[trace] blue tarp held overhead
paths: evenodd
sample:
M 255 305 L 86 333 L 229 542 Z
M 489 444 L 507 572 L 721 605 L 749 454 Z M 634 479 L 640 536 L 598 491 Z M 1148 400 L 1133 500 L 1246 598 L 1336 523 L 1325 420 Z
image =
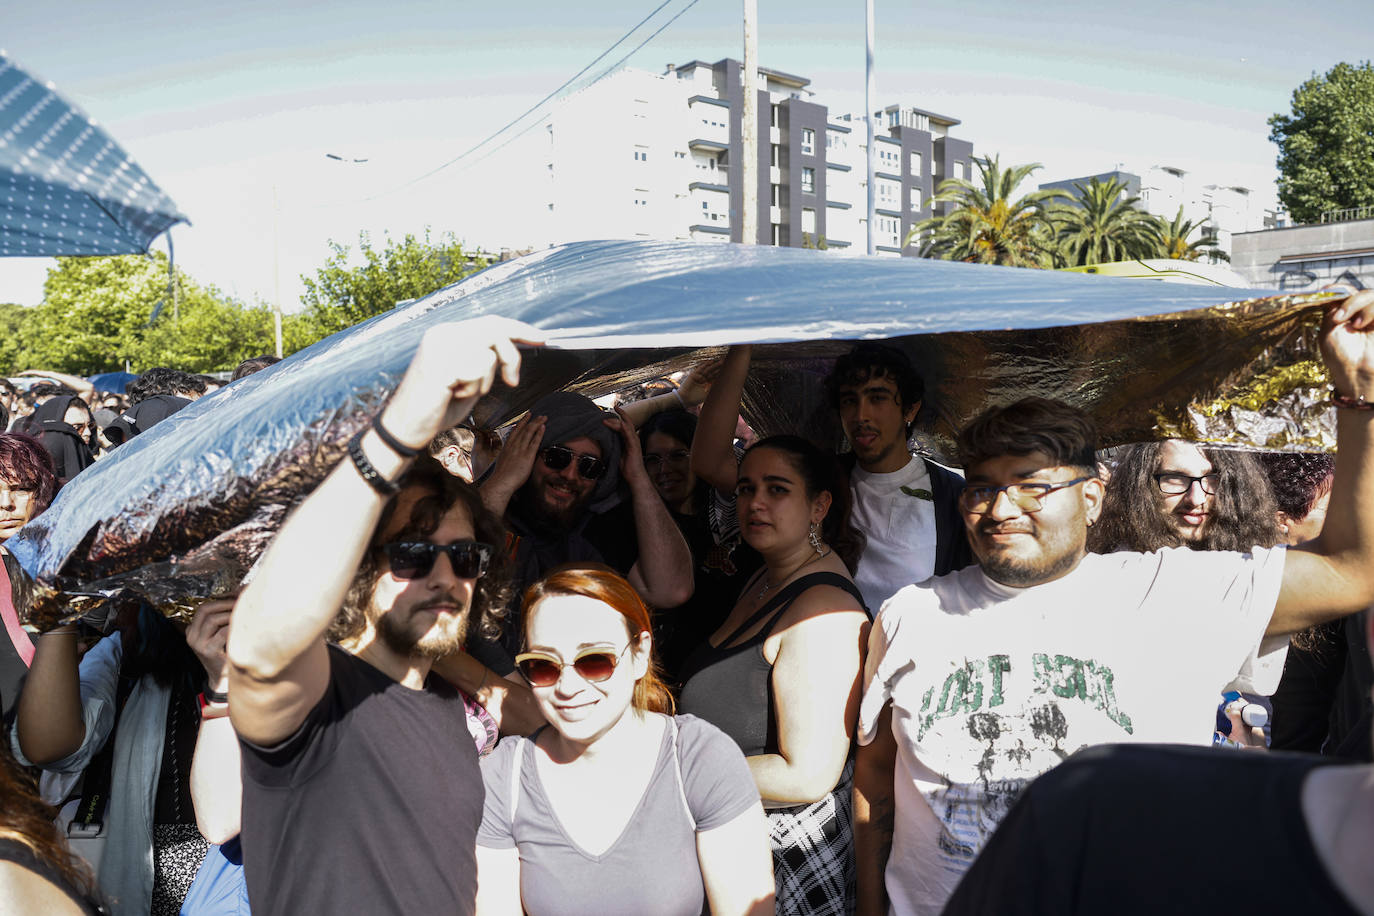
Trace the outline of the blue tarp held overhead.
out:
M 74 106 L 0 53 L 0 256 L 108 255 L 145 253 L 154 238 L 185 218 L 171 201 L 111 137 Z
M 1094 412 L 1108 443 L 1154 436 L 1156 418 L 1252 373 L 1254 360 L 1281 348 L 1301 348 L 1316 307 L 1311 301 L 1256 292 L 914 259 L 849 258 L 798 249 L 660 242 L 590 242 L 571 244 L 502 264 L 344 331 L 196 402 L 75 477 L 45 513 L 6 544 L 29 573 L 71 595 L 101 578 L 132 584 L 166 608 L 196 589 L 201 595 L 231 587 L 260 553 L 286 512 L 342 457 L 346 440 L 366 423 L 398 383 L 426 329 L 438 323 L 494 314 L 519 319 L 546 330 L 548 345 L 525 351 L 519 388 L 497 387 L 475 410 L 477 421 L 494 426 L 515 417 L 547 391 L 569 388 L 597 395 L 720 355 L 723 344 L 757 343 L 744 409 L 761 432 L 797 431 L 834 445 L 834 416 L 820 392 L 820 378 L 855 339 L 882 339 L 908 352 L 927 379 L 926 408 L 917 420 L 933 443 L 942 441 L 983 407 L 1029 393 L 1060 397 Z M 51 627 L 61 602 L 49 602 L 38 620 Z M 175 568 L 151 565 L 176 558 Z

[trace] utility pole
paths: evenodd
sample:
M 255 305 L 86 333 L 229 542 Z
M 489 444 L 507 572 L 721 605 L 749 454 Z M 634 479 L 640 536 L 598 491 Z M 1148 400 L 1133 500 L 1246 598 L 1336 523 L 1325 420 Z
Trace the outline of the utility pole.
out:
M 274 304 L 273 313 L 274 321 L 275 355 L 280 359 L 283 355 L 282 314 L 279 273 L 279 209 L 276 182 L 272 186 L 273 218 L 273 255 L 274 283 Z
M 742 160 L 740 164 L 741 184 L 741 240 L 743 244 L 755 245 L 758 235 L 758 183 L 759 164 L 757 82 L 757 0 L 743 0 L 743 25 L 744 47 L 742 83 L 741 136 Z
M 866 77 L 865 100 L 867 135 L 867 255 L 875 255 L 876 182 L 876 144 L 874 120 L 875 116 L 873 107 L 876 96 L 876 81 L 874 63 L 875 30 L 874 25 L 874 0 L 866 0 Z

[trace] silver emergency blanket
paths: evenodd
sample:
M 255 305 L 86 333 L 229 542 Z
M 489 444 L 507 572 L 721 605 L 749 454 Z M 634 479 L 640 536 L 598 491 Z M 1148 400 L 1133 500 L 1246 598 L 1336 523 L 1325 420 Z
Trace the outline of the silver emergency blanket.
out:
M 796 431 L 834 447 L 842 439 L 820 383 L 836 357 L 859 339 L 888 341 L 909 353 L 928 383 L 918 447 L 948 458 L 953 432 L 982 408 L 1030 394 L 1062 398 L 1095 413 L 1107 444 L 1149 439 L 1168 431 L 1256 446 L 1292 444 L 1248 439 L 1275 431 L 1198 408 L 1270 371 L 1311 358 L 1320 298 L 916 259 L 854 258 L 801 249 L 644 241 L 573 243 L 499 265 L 342 332 L 200 400 L 115 451 L 69 483 L 49 510 L 6 544 L 41 586 L 27 623 L 41 630 L 83 613 L 93 620 L 112 596 L 132 592 L 174 615 L 234 588 L 265 547 L 289 508 L 311 490 L 343 455 L 346 442 L 380 408 L 401 377 L 424 331 L 437 323 L 495 314 L 519 319 L 547 331 L 548 345 L 528 352 L 518 389 L 499 387 L 479 404 L 474 419 L 492 427 L 512 420 L 543 394 L 563 387 L 597 396 L 719 356 L 730 343 L 757 343 L 744 411 L 759 432 Z M 1315 401 L 1291 414 L 1300 431 L 1325 406 Z

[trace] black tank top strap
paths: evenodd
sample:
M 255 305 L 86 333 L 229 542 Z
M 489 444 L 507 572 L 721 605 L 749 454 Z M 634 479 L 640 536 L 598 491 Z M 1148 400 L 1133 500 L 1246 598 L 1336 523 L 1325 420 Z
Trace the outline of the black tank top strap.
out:
M 817 572 L 803 576 L 789 584 L 751 616 L 726 639 L 720 643 L 720 648 L 730 647 L 738 638 L 760 622 L 772 616 L 765 627 L 753 639 L 766 638 L 782 614 L 801 593 L 814 586 L 829 585 L 840 588 L 853 596 L 867 612 L 861 594 L 853 582 L 846 577 L 834 572 Z

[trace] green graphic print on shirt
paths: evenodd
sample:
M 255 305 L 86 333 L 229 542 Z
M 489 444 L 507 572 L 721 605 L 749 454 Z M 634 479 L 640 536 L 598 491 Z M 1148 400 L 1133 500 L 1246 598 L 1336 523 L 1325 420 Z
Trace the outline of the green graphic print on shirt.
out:
M 1098 660 L 1036 651 L 1029 654 L 1029 671 L 1016 669 L 1007 653 L 965 659 L 963 665 L 952 669 L 942 682 L 925 690 L 916 724 L 916 744 L 922 744 L 932 730 L 941 733 L 931 739 L 945 748 L 951 740 L 961 746 L 949 751 L 969 764 L 969 781 L 950 779 L 926 787 L 927 800 L 945 827 L 938 842 L 949 867 L 962 871 L 983 845 L 1029 781 L 1085 745 L 1112 740 L 1098 727 L 1087 726 L 1088 735 L 1070 736 L 1070 724 L 1086 716 L 1125 736 L 1135 733 L 1130 716 L 1118 706 L 1112 668 Z

